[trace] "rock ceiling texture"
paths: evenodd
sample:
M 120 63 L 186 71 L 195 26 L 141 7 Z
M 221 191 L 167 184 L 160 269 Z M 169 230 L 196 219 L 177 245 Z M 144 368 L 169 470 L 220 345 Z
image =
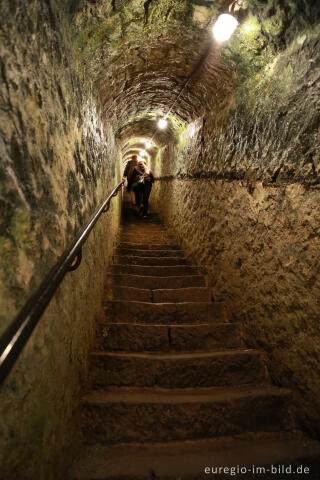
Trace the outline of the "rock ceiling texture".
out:
M 257 82 L 256 72 L 262 72 L 267 64 L 271 65 L 276 55 L 287 48 L 290 44 L 308 24 L 314 24 L 319 16 L 319 5 L 317 1 L 294 0 L 287 2 L 280 0 L 82 0 L 73 0 L 70 5 L 78 66 L 85 81 L 91 84 L 98 97 L 104 120 L 112 124 L 115 133 L 123 142 L 134 136 L 156 137 L 158 145 L 163 145 L 174 132 L 156 132 L 156 120 L 164 115 L 172 116 L 176 121 L 188 124 L 200 118 L 208 118 L 208 114 L 219 124 L 233 104 L 235 94 L 243 84 L 243 105 L 250 104 L 250 78 L 255 89 Z M 241 26 L 234 36 L 233 41 L 221 46 L 213 38 L 211 28 L 220 13 L 226 12 L 234 7 Z
M 111 120 L 122 135 L 124 131 L 129 134 L 147 134 L 152 130 L 155 119 L 164 114 L 170 114 L 185 122 L 190 122 L 204 113 L 204 107 L 219 108 L 219 102 L 232 91 L 233 78 L 229 67 L 221 60 L 219 47 L 213 40 L 210 26 L 220 11 L 224 11 L 232 1 L 131 0 L 123 1 L 116 0 L 112 1 L 105 0 L 98 2 L 87 2 L 79 6 L 75 18 L 78 36 L 77 46 L 89 76 L 97 87 L 105 118 Z

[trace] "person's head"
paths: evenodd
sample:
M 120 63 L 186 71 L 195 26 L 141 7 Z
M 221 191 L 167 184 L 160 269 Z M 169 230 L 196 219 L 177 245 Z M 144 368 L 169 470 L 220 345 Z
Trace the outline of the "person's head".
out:
M 147 172 L 149 171 L 146 160 L 145 160 L 141 158 L 140 157 L 137 164 L 138 168 L 139 168 L 146 171 Z
M 131 160 L 137 162 L 138 158 L 137 159 L 137 155 L 132 155 Z

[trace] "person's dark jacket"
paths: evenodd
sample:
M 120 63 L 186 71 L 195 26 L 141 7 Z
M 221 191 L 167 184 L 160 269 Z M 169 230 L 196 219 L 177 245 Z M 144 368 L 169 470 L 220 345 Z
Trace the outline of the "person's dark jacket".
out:
M 129 181 L 128 182 L 128 189 L 135 188 L 135 186 L 138 182 L 138 179 L 142 177 L 143 175 L 144 179 L 144 183 L 154 183 L 154 178 L 152 172 L 147 173 L 144 168 L 143 168 L 136 166 L 133 171 Z
M 137 164 L 137 160 L 133 159 L 132 160 L 128 162 L 125 168 L 123 175 L 125 177 L 127 177 L 128 182 L 127 189 L 128 193 L 131 189 L 132 183 L 132 176 L 135 168 Z

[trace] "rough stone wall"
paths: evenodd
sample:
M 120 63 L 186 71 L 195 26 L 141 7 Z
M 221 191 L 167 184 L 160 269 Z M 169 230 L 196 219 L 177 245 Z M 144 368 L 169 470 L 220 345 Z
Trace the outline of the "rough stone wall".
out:
M 89 88 L 79 77 L 73 55 L 69 21 L 62 1 L 22 1 L 3 0 L 0 5 L 1 28 L 0 33 L 0 150 L 1 154 L 0 177 L 0 333 L 4 331 L 76 234 L 118 181 L 115 140 L 110 126 L 102 124 L 99 109 Z M 101 220 L 84 248 L 82 266 L 65 278 L 14 369 L 0 390 L 0 477 L 7 479 L 57 479 L 61 454 L 71 443 L 74 432 L 73 416 L 79 401 L 80 384 L 86 379 L 88 350 L 92 347 L 95 321 L 100 312 L 105 272 L 111 257 L 119 220 L 120 208 L 119 200 L 114 199 L 112 210 Z
M 228 114 L 211 112 L 189 125 L 176 141 L 174 153 L 170 154 L 170 148 L 161 151 L 162 165 L 155 168 L 159 181 L 154 185 L 153 204 L 178 236 L 191 261 L 205 268 L 209 284 L 213 286 L 215 297 L 226 301 L 234 318 L 243 320 L 247 345 L 264 349 L 268 355 L 270 373 L 276 384 L 293 388 L 296 408 L 295 412 L 298 423 L 315 435 L 320 431 L 319 401 L 320 393 L 319 370 L 320 348 L 319 314 L 320 304 L 319 222 L 320 218 L 319 185 L 320 164 L 319 159 L 319 31 L 316 29 L 302 34 L 256 76 L 240 87 L 235 96 L 233 107 Z

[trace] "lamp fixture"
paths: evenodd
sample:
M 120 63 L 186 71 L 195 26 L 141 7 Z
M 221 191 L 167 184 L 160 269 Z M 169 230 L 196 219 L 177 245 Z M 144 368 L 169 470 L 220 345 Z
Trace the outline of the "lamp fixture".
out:
M 167 118 L 163 118 L 159 120 L 158 123 L 158 128 L 162 129 L 162 130 L 166 128 L 168 124 L 167 120 L 165 119 Z
M 232 35 L 237 27 L 239 23 L 236 18 L 229 14 L 221 14 L 218 18 L 213 27 L 213 34 L 215 39 L 219 42 L 223 42 L 229 39 Z

